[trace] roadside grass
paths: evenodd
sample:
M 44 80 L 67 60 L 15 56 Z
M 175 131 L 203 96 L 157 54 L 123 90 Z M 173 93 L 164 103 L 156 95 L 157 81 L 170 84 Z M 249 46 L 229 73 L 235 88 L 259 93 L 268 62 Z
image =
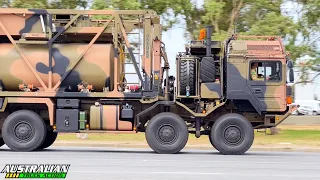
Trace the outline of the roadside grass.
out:
M 280 130 L 280 132 L 274 135 L 266 135 L 263 133 L 256 133 L 254 144 L 260 145 L 271 144 L 281 144 L 290 143 L 294 145 L 305 145 L 316 146 L 320 146 L 320 130 Z
M 294 130 L 283 128 L 285 129 L 279 129 L 278 133 L 274 135 L 268 135 L 263 132 L 259 132 L 255 131 L 255 137 L 254 144 L 257 145 L 284 144 L 289 143 L 289 144 L 298 145 L 320 146 L 320 130 L 309 130 L 311 129 L 306 130 L 292 129 Z M 64 133 L 66 134 L 59 134 L 57 140 L 70 141 L 77 141 L 86 142 L 95 141 L 112 142 L 116 142 L 129 144 L 142 143 L 146 143 L 145 137 L 145 133 L 129 134 L 116 134 L 105 133 L 101 134 L 91 133 L 87 134 L 88 137 L 84 139 L 78 138 L 76 134 Z M 189 145 L 210 145 L 209 141 L 208 136 L 204 135 L 199 138 L 195 138 L 196 135 L 190 134 L 188 142 Z

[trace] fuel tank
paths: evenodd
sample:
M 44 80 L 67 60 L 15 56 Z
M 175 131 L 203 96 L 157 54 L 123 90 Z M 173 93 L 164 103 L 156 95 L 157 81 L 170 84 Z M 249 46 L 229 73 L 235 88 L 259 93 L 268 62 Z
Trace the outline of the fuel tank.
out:
M 93 44 L 83 57 L 73 69 L 70 68 L 77 62 L 80 56 L 85 50 L 88 44 L 74 43 L 69 43 L 67 44 L 53 44 L 52 53 L 53 58 L 52 63 L 52 88 L 60 81 L 62 76 L 68 71 L 71 71 L 67 77 L 61 83 L 60 87 L 70 86 L 73 91 L 77 91 L 77 85 L 83 81 L 92 85 L 95 91 L 102 91 L 106 84 L 111 86 L 108 89 L 113 90 L 114 48 L 112 44 Z M 11 43 L 0 43 L 0 75 L 1 85 L 4 91 L 19 91 L 18 85 L 23 83 L 27 85 L 31 84 L 35 87 L 41 88 L 41 84 L 27 64 Z M 48 45 L 44 45 L 18 44 L 22 52 L 29 61 L 35 71 L 48 87 L 49 79 L 49 54 Z
M 101 105 L 97 106 L 93 105 L 90 108 L 90 130 L 95 130 L 120 131 L 131 131 L 133 130 L 133 126 L 132 122 L 128 121 L 121 120 L 120 117 L 120 110 L 121 110 L 119 105 Z

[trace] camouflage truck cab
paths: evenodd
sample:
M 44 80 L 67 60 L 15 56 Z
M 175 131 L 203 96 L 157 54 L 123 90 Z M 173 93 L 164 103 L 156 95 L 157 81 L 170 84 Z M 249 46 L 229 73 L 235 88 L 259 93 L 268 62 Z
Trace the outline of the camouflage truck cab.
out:
M 227 59 L 227 83 L 227 98 L 235 100 L 247 100 L 251 104 L 255 111 L 260 114 L 264 112 L 283 112 L 286 110 L 287 106 L 286 84 L 287 80 L 285 75 L 286 71 L 286 59 L 280 41 L 255 41 L 233 40 L 229 43 L 228 49 L 230 53 Z
M 213 147 L 224 154 L 244 154 L 251 146 L 254 138 L 253 129 L 276 126 L 289 116 L 295 107 L 290 102 L 291 90 L 287 83 L 287 69 L 292 74 L 292 62 L 287 60 L 280 40 L 240 40 L 233 36 L 225 42 L 211 41 L 211 27 L 201 31 L 203 36 L 207 32 L 206 39 L 193 40 L 186 51 L 178 54 L 176 58 L 177 66 L 177 76 L 169 76 L 170 65 L 165 50 L 165 44 L 161 39 L 161 26 L 159 16 L 152 10 L 83 10 L 43 9 L 22 9 L 0 8 L 0 146 L 5 144 L 14 151 L 31 151 L 47 148 L 53 144 L 59 132 L 78 133 L 106 133 L 110 132 L 127 133 L 145 132 L 148 145 L 157 153 L 176 153 L 182 150 L 187 142 L 189 133 L 193 133 L 198 137 L 207 134 Z M 138 35 L 139 42 L 132 42 L 131 36 Z M 138 81 L 130 82 L 130 78 Z M 133 71 L 128 71 L 128 65 Z

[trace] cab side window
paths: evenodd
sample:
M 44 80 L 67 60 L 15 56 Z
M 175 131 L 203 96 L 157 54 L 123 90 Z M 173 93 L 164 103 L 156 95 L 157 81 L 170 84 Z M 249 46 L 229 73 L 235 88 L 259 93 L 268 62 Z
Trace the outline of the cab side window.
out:
M 263 62 L 259 61 L 254 61 L 250 63 L 250 79 L 254 81 L 281 81 L 281 62 L 275 61 L 272 62 L 268 61 Z
M 264 70 L 263 63 L 261 62 L 253 62 L 252 61 L 250 70 L 251 80 L 257 81 L 260 80 L 258 81 L 263 81 L 264 79 L 263 74 L 264 76 Z

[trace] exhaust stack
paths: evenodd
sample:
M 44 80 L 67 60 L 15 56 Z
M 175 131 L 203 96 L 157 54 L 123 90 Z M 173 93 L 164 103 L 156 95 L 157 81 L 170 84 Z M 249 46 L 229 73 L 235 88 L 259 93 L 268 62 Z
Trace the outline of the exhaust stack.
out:
M 212 43 L 211 42 L 211 38 L 213 26 L 207 26 L 206 29 L 207 29 L 206 32 L 206 36 L 207 40 L 206 45 L 206 56 L 209 57 L 211 56 L 211 47 Z

